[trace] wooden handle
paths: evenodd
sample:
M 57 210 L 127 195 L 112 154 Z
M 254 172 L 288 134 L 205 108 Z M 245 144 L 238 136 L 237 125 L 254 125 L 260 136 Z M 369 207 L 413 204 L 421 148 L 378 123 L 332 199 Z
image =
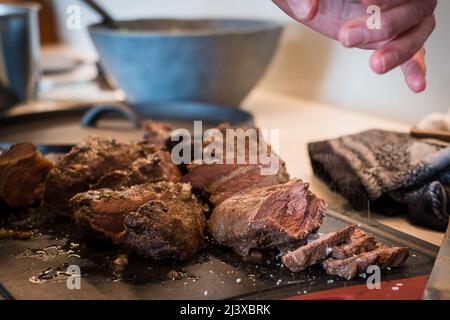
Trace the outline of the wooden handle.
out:
M 429 138 L 441 140 L 446 142 L 450 142 L 450 132 L 446 131 L 436 130 L 422 130 L 415 128 L 413 128 L 410 132 L 412 136 L 419 138 Z

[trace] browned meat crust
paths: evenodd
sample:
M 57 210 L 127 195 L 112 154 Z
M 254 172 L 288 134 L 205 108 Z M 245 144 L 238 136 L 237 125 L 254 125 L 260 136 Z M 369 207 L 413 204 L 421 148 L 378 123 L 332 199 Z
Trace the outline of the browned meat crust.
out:
M 381 246 L 376 249 L 371 251 L 362 253 L 346 259 L 340 260 L 333 259 L 331 258 L 324 261 L 323 266 L 327 273 L 331 275 L 336 275 L 349 280 L 362 273 L 365 273 L 367 269 L 370 265 L 377 265 L 382 268 L 391 267 L 399 267 L 403 265 L 409 256 L 409 249 L 400 247 L 389 248 L 387 247 Z
M 284 184 L 261 188 L 256 188 L 234 196 L 224 201 L 214 209 L 208 224 L 210 232 L 220 244 L 231 247 L 240 255 L 248 255 L 251 249 L 261 249 L 283 247 L 291 243 L 297 243 L 305 240 L 308 235 L 316 231 L 321 225 L 326 206 L 324 201 L 319 199 L 308 190 L 309 185 L 297 179 L 295 179 Z
M 146 143 L 119 143 L 114 140 L 106 140 L 94 137 L 91 137 L 68 153 L 50 172 L 45 184 L 43 204 L 53 213 L 61 215 L 72 215 L 69 204 L 70 200 L 75 194 L 89 190 L 94 185 L 103 177 L 117 170 L 128 170 L 132 167 L 134 162 L 139 159 L 151 158 L 159 151 L 158 147 L 150 146 Z
M 131 164 L 131 166 L 123 170 L 116 170 L 101 177 L 98 182 L 91 186 L 91 189 L 96 190 L 106 188 L 117 190 L 121 188 L 137 185 L 158 182 L 158 181 L 177 182 L 181 177 L 181 172 L 171 161 L 169 153 L 161 150 L 145 158 L 138 159 Z
M 21 143 L 13 146 L 0 154 L 0 198 L 8 205 L 15 208 L 19 208 L 31 206 L 42 198 L 44 182 L 49 172 L 54 165 L 42 156 L 36 149 L 34 145 L 27 143 Z
M 347 241 L 356 229 L 356 225 L 351 225 L 339 231 L 331 233 L 323 236 L 318 239 L 287 254 L 282 257 L 282 261 L 284 265 L 294 272 L 298 272 L 318 263 L 331 254 L 333 247 Z
M 125 233 L 123 239 L 124 245 L 131 250 L 141 255 L 151 257 L 157 259 L 172 259 L 183 260 L 188 259 L 204 247 L 204 232 L 206 224 L 203 208 L 192 193 L 189 185 L 176 185 L 181 189 L 170 197 L 164 197 L 160 200 L 153 200 L 148 202 L 142 206 L 135 212 L 128 215 L 125 220 Z

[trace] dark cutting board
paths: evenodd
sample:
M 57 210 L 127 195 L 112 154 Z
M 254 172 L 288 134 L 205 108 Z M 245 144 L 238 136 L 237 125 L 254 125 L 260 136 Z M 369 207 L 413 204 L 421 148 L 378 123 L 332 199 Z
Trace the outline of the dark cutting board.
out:
M 244 263 L 227 249 L 211 244 L 208 249 L 200 253 L 190 261 L 185 263 L 168 262 L 164 263 L 131 256 L 128 266 L 121 272 L 113 269 L 112 263 L 120 253 L 119 249 L 88 241 L 81 237 L 69 221 L 47 221 L 34 218 L 43 234 L 31 240 L 0 240 L 0 282 L 4 288 L 3 297 L 19 299 L 240 299 L 279 299 L 308 293 L 366 283 L 363 278 L 347 281 L 327 275 L 317 265 L 303 272 L 293 273 L 281 266 L 279 258 L 262 265 Z M 336 230 L 352 223 L 360 224 L 361 228 L 374 235 L 379 240 L 389 245 L 407 246 L 411 248 L 411 255 L 405 267 L 382 271 L 382 280 L 411 278 L 430 274 L 438 251 L 437 247 L 371 221 L 357 221 L 330 211 L 320 231 L 324 233 Z M 79 265 L 82 274 L 80 290 L 68 290 L 66 284 L 66 276 L 62 275 L 57 276 L 57 271 L 65 271 L 68 265 Z M 173 270 L 177 271 L 181 279 L 175 280 L 169 279 L 168 274 Z M 32 278 L 45 273 L 42 283 L 33 283 Z M 2 209 L 3 225 L 12 224 L 8 221 L 6 212 Z M 46 214 L 38 210 L 30 214 L 38 216 Z M 29 220 L 24 219 L 15 222 L 16 226 Z M 47 254 L 42 254 L 42 249 L 47 249 Z M 71 243 L 80 244 L 74 247 Z

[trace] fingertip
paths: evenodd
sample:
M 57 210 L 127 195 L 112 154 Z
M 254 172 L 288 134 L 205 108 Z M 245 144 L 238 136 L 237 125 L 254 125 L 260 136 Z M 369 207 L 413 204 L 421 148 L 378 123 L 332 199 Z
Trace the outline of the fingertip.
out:
M 423 77 L 418 77 L 420 78 L 407 79 L 407 82 L 409 87 L 413 92 L 418 93 L 425 91 L 427 84 L 426 79 Z
M 343 46 L 347 48 L 349 48 L 348 33 L 349 33 L 348 28 L 344 27 L 342 27 L 339 31 L 338 36 L 338 40 L 341 44 Z
M 370 60 L 370 64 L 371 68 L 374 72 L 378 74 L 382 74 L 385 73 L 386 68 L 384 59 L 383 55 L 379 54 L 376 52 L 371 56 Z

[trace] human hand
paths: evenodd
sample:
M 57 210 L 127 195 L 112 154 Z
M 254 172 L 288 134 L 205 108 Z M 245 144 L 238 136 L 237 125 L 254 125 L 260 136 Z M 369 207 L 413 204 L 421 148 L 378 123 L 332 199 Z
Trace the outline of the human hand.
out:
M 370 66 L 377 74 L 383 74 L 401 65 L 408 86 L 415 92 L 422 92 L 426 87 L 426 75 L 425 52 L 423 46 L 435 27 L 434 11 L 438 0 L 309 0 L 273 0 L 279 7 L 294 19 L 323 34 L 339 41 L 346 47 L 356 47 L 364 49 L 370 49 L 375 51 L 370 59 Z M 377 5 L 381 10 L 381 28 L 372 30 L 367 27 L 367 8 L 371 5 Z

